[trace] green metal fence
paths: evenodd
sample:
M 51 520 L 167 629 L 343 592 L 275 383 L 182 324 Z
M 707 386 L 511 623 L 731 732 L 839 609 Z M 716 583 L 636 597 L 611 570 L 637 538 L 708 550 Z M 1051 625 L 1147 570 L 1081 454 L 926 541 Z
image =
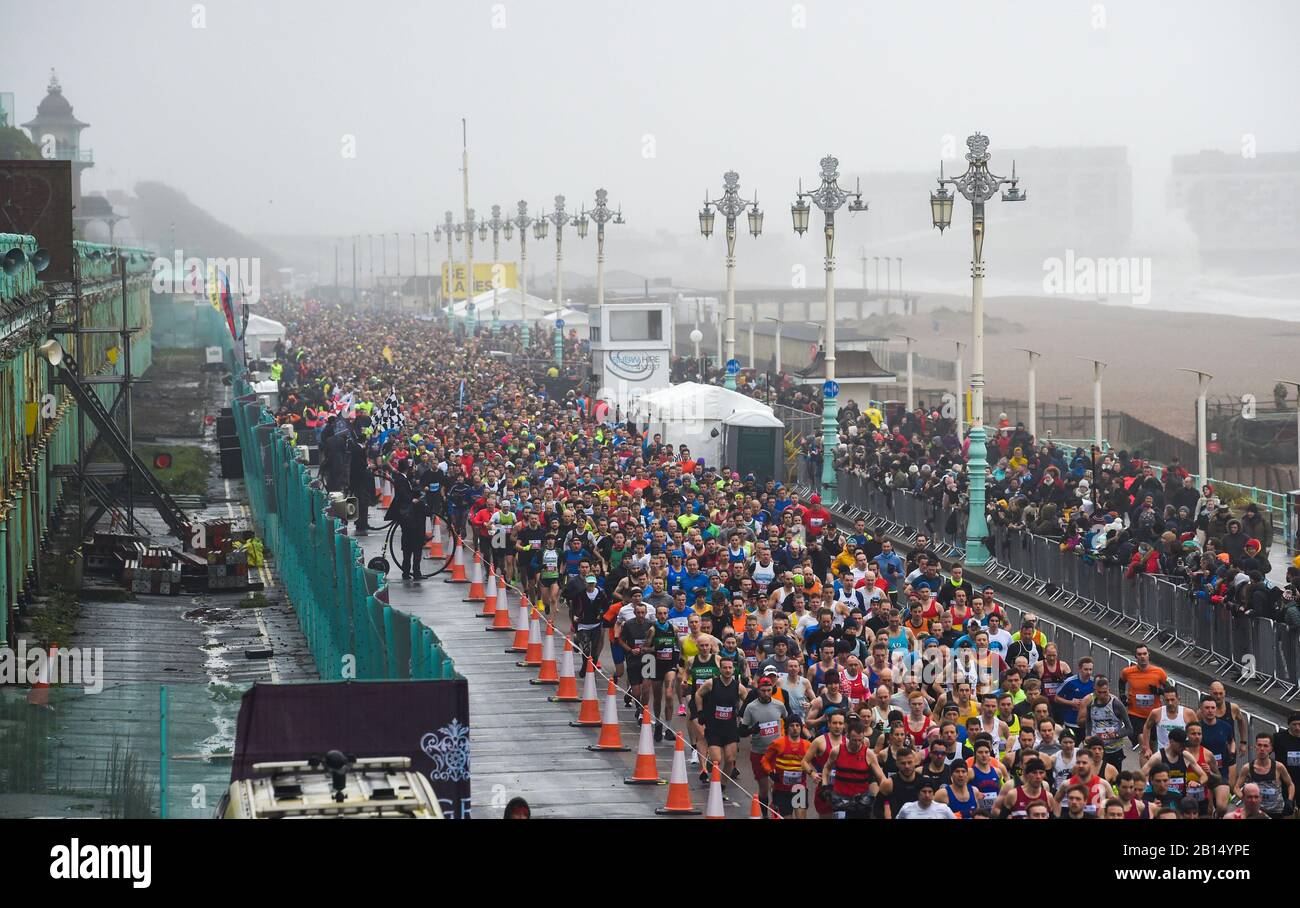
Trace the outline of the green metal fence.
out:
M 44 703 L 30 703 L 31 692 L 10 686 L 0 688 L 0 818 L 63 817 L 133 819 L 162 818 L 211 818 L 228 786 L 240 698 L 248 687 L 215 680 L 205 683 L 119 683 L 92 690 L 66 684 L 49 688 Z
M 245 478 L 255 523 L 276 560 L 279 576 L 295 609 L 322 679 L 447 679 L 460 677 L 433 629 L 390 606 L 383 576 L 364 566 L 364 554 L 355 539 L 345 534 L 345 523 L 327 512 L 328 497 L 320 483 L 314 483 L 306 465 L 298 461 L 296 449 L 276 425 L 268 410 L 242 375 L 234 381 L 236 398 L 232 408 L 242 448 Z M 228 331 L 222 341 L 228 357 L 233 353 Z

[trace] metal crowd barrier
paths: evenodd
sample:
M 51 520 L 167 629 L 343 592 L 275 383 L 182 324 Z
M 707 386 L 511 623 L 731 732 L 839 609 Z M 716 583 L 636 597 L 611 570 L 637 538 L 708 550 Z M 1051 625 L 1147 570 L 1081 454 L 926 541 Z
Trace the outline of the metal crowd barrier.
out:
M 1240 680 L 1285 701 L 1300 699 L 1300 630 L 1268 619 L 1235 619 L 1228 608 L 1193 597 L 1188 589 L 1163 576 L 1142 574 L 1129 579 L 1121 566 L 1096 562 L 1062 550 L 1059 542 L 1026 532 L 993 525 L 990 529 L 990 545 L 994 560 L 984 570 L 1007 584 L 1106 622 L 1125 633 L 1178 650 L 1178 656 L 1219 671 L 1235 672 Z M 880 487 L 860 474 L 840 472 L 840 508 L 867 519 L 874 527 L 908 538 L 931 519 L 932 538 L 961 553 L 963 541 L 944 532 L 945 511 L 905 491 Z M 1061 631 L 1062 658 L 1067 660 L 1065 648 L 1077 657 L 1091 654 L 1101 672 L 1102 658 L 1090 648 L 1104 651 L 1107 669 L 1120 665 L 1124 657 L 1067 631 Z

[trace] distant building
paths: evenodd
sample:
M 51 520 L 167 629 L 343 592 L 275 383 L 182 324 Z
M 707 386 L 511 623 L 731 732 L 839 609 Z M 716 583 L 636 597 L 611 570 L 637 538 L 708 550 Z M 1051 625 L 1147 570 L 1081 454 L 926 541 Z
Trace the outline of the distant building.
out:
M 1300 152 L 1270 152 L 1247 158 L 1240 154 L 1215 151 L 1173 156 L 1167 198 L 1170 209 L 1180 210 L 1197 238 L 1202 262 L 1207 267 L 1256 272 L 1293 271 L 1300 244 L 1300 212 L 1294 203 L 1300 188 Z
M 1104 257 L 1129 254 L 1133 219 L 1132 172 L 1125 147 L 1021 148 L 992 147 L 991 169 L 1000 176 L 1010 176 L 1013 164 L 1029 197 L 1025 203 L 1004 206 L 996 199 L 989 203 L 985 260 L 997 263 L 997 275 L 1041 276 L 1041 261 L 1073 249 L 1077 255 Z M 876 291 L 878 274 L 883 289 L 890 290 L 889 257 L 897 273 L 899 255 L 906 258 L 910 275 L 952 274 L 955 243 L 970 244 L 970 206 L 959 200 L 954 209 L 951 233 L 956 239 L 939 239 L 932 223 L 928 194 L 937 187 L 938 161 L 932 169 L 921 171 L 861 173 L 862 198 L 870 204 L 867 213 L 850 222 L 862 238 L 861 245 L 848 244 L 838 251 L 840 269 L 851 275 L 841 278 L 841 287 L 863 287 Z M 966 169 L 968 163 L 961 157 L 944 161 L 944 175 L 954 178 Z M 852 184 L 860 175 L 852 174 L 846 182 Z
M 80 132 L 90 125 L 75 118 L 71 103 L 64 97 L 57 75 L 52 69 L 46 97 L 38 105 L 36 117 L 21 126 L 29 130 L 32 140 L 47 158 L 72 161 L 72 196 L 74 205 L 81 205 L 81 172 L 93 165 L 93 152 L 80 148 Z M 46 151 L 48 136 L 54 141 L 53 156 Z
M 1025 204 L 1007 207 L 1018 209 L 1005 226 L 1012 245 L 1044 245 L 1062 250 L 1070 247 L 1080 255 L 1103 257 L 1128 254 L 1132 234 L 1133 218 L 1132 170 L 1124 146 L 1051 148 L 997 149 L 994 171 L 1009 176 L 1013 161 L 1029 195 Z

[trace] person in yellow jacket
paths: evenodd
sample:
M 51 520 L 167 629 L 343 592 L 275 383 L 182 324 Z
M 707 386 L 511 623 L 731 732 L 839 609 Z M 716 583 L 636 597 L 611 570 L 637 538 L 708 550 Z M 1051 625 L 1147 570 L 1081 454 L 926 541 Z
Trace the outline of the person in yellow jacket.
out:
M 838 577 L 845 570 L 852 571 L 856 563 L 855 556 L 846 545 L 840 552 L 832 562 L 832 568 L 833 576 Z

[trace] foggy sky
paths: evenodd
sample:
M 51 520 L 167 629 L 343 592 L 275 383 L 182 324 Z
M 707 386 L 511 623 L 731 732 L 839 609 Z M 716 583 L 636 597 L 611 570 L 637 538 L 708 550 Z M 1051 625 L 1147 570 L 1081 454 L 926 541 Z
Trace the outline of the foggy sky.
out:
M 1163 201 L 1169 155 L 1213 148 L 1234 151 L 1249 132 L 1262 152 L 1300 149 L 1293 94 L 1300 70 L 1292 45 L 1300 24 L 1300 6 L 1288 0 L 1242 2 L 843 2 L 807 0 L 805 28 L 794 28 L 795 4 L 770 0 L 498 0 L 374 0 L 208 0 L 205 29 L 193 29 L 191 0 L 47 0 L 35 5 L 3 0 L 7 32 L 0 89 L 17 92 L 19 122 L 30 119 L 55 66 L 96 159 L 84 189 L 128 188 L 141 179 L 160 179 L 248 234 L 338 234 L 431 229 L 448 207 L 461 213 L 460 117 L 469 117 L 471 204 L 479 211 L 525 198 L 535 210 L 563 192 L 575 208 L 603 185 L 636 230 L 692 234 L 703 190 L 720 193 L 722 172 L 733 167 L 769 213 L 768 229 L 790 234 L 788 208 L 798 177 L 812 184 L 821 155 L 835 153 L 846 172 L 936 169 L 944 136 L 984 131 L 998 147 L 1126 144 L 1134 168 L 1135 228 Z M 340 155 L 344 135 L 356 136 L 356 159 Z M 1106 27 L 1092 27 L 1101 6 Z M 654 157 L 642 154 L 652 136 Z

